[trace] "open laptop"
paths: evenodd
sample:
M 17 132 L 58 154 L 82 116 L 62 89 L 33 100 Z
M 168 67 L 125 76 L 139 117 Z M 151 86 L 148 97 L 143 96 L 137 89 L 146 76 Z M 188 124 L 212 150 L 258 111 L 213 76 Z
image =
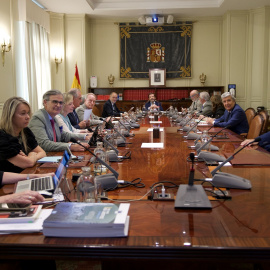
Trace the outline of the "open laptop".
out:
M 19 181 L 16 186 L 15 193 L 31 190 L 40 192 L 41 191 L 54 192 L 59 185 L 62 178 L 65 175 L 67 168 L 68 163 L 71 157 L 71 152 L 67 150 L 65 150 L 62 158 L 61 161 L 58 166 L 53 177 L 52 176 L 48 176 L 31 179 L 27 180 Z

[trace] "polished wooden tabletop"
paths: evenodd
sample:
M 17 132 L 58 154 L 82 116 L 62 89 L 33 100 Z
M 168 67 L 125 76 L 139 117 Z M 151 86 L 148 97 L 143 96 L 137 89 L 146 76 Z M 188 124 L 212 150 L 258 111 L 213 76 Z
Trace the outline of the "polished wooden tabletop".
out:
M 118 259 L 151 259 L 194 260 L 225 261 L 229 260 L 242 261 L 268 261 L 270 257 L 270 185 L 269 180 L 270 166 L 235 166 L 223 167 L 222 171 L 229 172 L 243 177 L 250 180 L 252 184 L 252 190 L 230 190 L 232 196 L 231 200 L 221 200 L 211 201 L 212 210 L 175 210 L 173 201 L 152 201 L 145 195 L 153 184 L 162 181 L 169 181 L 176 185 L 187 184 L 191 165 L 187 160 L 189 153 L 195 151 L 188 148 L 188 143 L 181 132 L 177 131 L 178 127 L 163 115 L 161 127 L 165 127 L 159 139 L 152 139 L 152 132 L 147 130 L 150 126 L 148 117 L 140 120 L 141 128 L 133 131 L 135 136 L 127 139 L 129 143 L 133 143 L 119 149 L 121 155 L 130 150 L 132 152 L 131 159 L 116 163 L 111 163 L 112 167 L 120 173 L 118 179 L 129 181 L 139 177 L 145 185 L 144 189 L 132 186 L 108 192 L 108 197 L 119 201 L 133 200 L 143 197 L 140 201 L 130 201 L 130 225 L 128 238 L 51 238 L 45 237 L 41 234 L 28 234 L 4 235 L 0 236 L 0 258 L 11 259 L 11 258 L 48 259 L 52 257 L 56 259 L 71 258 L 96 258 L 101 260 Z M 209 168 L 202 162 L 195 162 L 195 179 L 203 179 L 210 176 Z M 220 148 L 220 153 L 231 153 L 239 146 L 239 142 L 231 142 L 212 142 Z M 164 142 L 164 149 L 153 149 L 141 148 L 141 144 L 149 142 Z M 46 172 L 52 169 L 36 167 L 27 170 L 27 172 Z M 70 169 L 69 167 L 67 177 L 71 179 L 72 174 L 81 172 L 80 168 Z M 165 191 L 176 194 L 178 188 L 170 188 Z M 5 186 L 3 192 L 10 192 L 10 186 Z M 74 198 L 73 194 L 69 194 L 70 198 Z

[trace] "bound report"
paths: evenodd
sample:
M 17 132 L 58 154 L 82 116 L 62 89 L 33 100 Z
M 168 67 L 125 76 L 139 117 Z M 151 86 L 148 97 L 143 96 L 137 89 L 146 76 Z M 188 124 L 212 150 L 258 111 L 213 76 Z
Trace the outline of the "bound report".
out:
M 128 235 L 129 220 L 128 211 L 131 204 L 125 203 L 118 204 L 104 203 L 90 203 L 68 202 L 64 202 L 58 204 L 52 212 L 52 214 L 43 222 L 43 235 L 51 237 L 124 237 Z

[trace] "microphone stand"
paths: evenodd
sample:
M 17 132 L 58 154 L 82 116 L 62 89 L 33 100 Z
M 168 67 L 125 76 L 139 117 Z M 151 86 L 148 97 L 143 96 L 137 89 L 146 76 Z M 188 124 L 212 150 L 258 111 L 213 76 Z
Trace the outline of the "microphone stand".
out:
M 73 138 L 71 138 L 70 141 L 74 143 L 79 144 L 81 146 L 87 151 L 93 155 L 96 159 L 97 160 L 108 169 L 112 172 L 116 179 L 118 179 L 119 173 L 114 170 L 114 169 L 101 159 L 97 156 L 90 150 L 83 145 L 75 139 Z
M 200 147 L 197 151 L 197 153 L 201 153 L 199 152 L 207 145 L 212 142 L 213 139 L 221 132 L 226 129 L 230 127 L 231 126 L 227 126 L 223 128 L 219 131 L 207 141 L 200 146 Z
M 204 116 L 203 118 L 198 121 L 199 122 L 195 124 L 197 125 L 193 125 L 195 126 L 191 128 L 187 133 L 187 135 L 195 128 L 196 128 L 201 121 L 206 117 Z
M 214 176 L 217 171 L 221 169 L 220 168 L 224 166 L 224 164 L 232 160 L 234 157 L 236 155 L 246 147 L 251 144 L 255 142 L 259 142 L 261 139 L 262 138 L 258 137 L 254 139 L 255 140 L 247 144 L 238 150 L 228 158 L 220 164 L 211 172 L 212 176 Z

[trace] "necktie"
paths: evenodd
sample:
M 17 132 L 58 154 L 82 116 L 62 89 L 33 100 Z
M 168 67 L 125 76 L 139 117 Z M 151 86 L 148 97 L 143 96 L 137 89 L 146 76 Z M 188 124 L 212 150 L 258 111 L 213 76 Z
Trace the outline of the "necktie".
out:
M 79 123 L 79 119 L 77 114 L 74 110 L 73 113 L 73 114 L 76 120 L 77 124 Z
M 113 112 L 117 111 L 115 110 L 115 106 L 116 105 L 112 104 Z
M 54 137 L 54 142 L 58 141 L 56 139 L 56 133 L 55 128 L 54 121 L 55 120 L 51 119 L 50 120 L 52 126 Z
M 226 121 L 227 123 L 231 117 L 231 112 L 228 112 L 227 118 Z

